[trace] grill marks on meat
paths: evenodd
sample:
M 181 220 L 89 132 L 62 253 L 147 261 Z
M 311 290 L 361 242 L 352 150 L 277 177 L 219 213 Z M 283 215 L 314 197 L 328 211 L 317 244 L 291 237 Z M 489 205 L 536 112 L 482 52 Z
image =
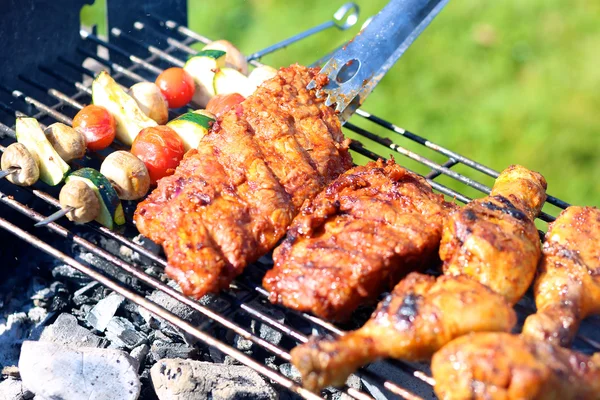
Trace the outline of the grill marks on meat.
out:
M 444 263 L 443 268 L 444 273 L 450 275 L 467 274 L 506 297 L 511 304 L 516 303 L 524 294 L 532 282 L 541 253 L 539 236 L 533 220 L 539 213 L 546 198 L 546 181 L 539 173 L 530 171 L 521 166 L 510 166 L 499 175 L 489 196 L 471 202 L 448 218 L 445 224 L 440 249 L 440 257 Z
M 537 312 L 527 318 L 523 327 L 523 333 L 538 340 L 544 340 L 557 345 L 566 346 L 570 345 L 576 334 L 582 319 L 590 315 L 600 314 L 600 209 L 589 207 L 571 206 L 562 212 L 550 226 L 542 249 L 543 258 L 540 264 L 534 290 Z
M 158 186 L 136 209 L 135 220 L 140 232 L 163 246 L 169 262 L 167 273 L 179 283 L 185 293 L 196 297 L 227 287 L 233 278 L 243 271 L 244 267 L 269 251 L 283 235 L 304 201 L 313 197 L 332 179 L 352 165 L 347 143 L 343 138 L 339 121 L 332 111 L 304 87 L 318 74 L 317 70 L 296 65 L 280 70 L 277 76 L 264 84 L 238 107 L 225 114 L 196 149 L 188 152 L 174 174 L 159 181 Z M 313 154 L 315 149 L 328 149 L 327 157 L 322 150 L 317 158 Z M 292 103 L 296 109 L 291 113 L 288 103 Z
M 334 339 L 312 337 L 308 342 L 293 349 L 291 353 L 293 363 L 302 374 L 304 387 L 316 391 L 328 385 L 340 385 L 360 366 L 384 357 L 391 357 L 413 361 L 426 360 L 445 344 L 455 338 L 473 331 L 510 331 L 516 322 L 516 313 L 503 297 L 467 276 L 452 277 L 448 276 L 434 277 L 413 272 L 400 282 L 380 304 L 367 323 L 359 329 Z
M 271 292 L 271 301 L 281 303 L 290 308 L 310 312 L 323 318 L 341 320 L 347 318 L 360 304 L 373 299 L 384 290 L 393 286 L 408 272 L 429 265 L 434 260 L 441 236 L 442 222 L 448 211 L 454 209 L 454 205 L 444 201 L 441 195 L 434 194 L 425 180 L 395 164 L 393 160 L 386 162 L 380 160 L 351 169 L 333 182 L 311 202 L 306 204 L 292 224 L 284 241 L 274 252 L 275 267 L 267 273 L 262 284 Z

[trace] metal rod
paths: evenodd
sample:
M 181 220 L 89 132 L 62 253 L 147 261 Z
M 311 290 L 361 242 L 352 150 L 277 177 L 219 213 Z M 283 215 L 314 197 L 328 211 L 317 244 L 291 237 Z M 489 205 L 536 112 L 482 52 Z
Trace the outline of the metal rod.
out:
M 162 59 L 178 67 L 182 67 L 186 64 L 184 62 L 172 56 L 164 51 L 153 46 L 137 40 L 130 35 L 123 32 L 118 28 L 115 27 L 111 29 L 111 34 L 116 37 L 124 39 L 146 50 L 150 53 L 157 56 Z
M 6 177 L 15 173 L 21 169 L 21 168 L 17 166 L 12 166 L 14 167 L 10 167 L 5 170 L 0 171 L 0 179 L 2 179 Z
M 355 25 L 358 20 L 359 11 L 359 7 L 356 3 L 350 2 L 342 5 L 334 14 L 332 19 L 291 37 L 252 54 L 247 57 L 247 61 L 258 60 L 264 56 L 274 52 L 322 31 L 326 30 L 332 27 L 336 27 L 341 30 L 346 30 Z
M 54 222 L 59 219 L 63 217 L 70 212 L 74 211 L 76 207 L 68 206 L 67 207 L 60 209 L 44 219 L 34 224 L 34 227 L 42 227 Z
M 0 83 L 0 88 L 10 94 L 14 97 L 23 101 L 27 104 L 31 105 L 40 111 L 50 116 L 58 121 L 62 122 L 66 124 L 72 124 L 72 119 L 61 113 L 49 107 L 33 98 L 26 95 L 22 92 L 18 90 L 12 90 Z
M 147 80 L 135 72 L 134 72 L 110 60 L 93 53 L 86 49 L 81 48 L 77 48 L 77 51 L 84 55 L 94 59 L 103 64 L 110 67 L 111 69 L 136 82 L 142 82 Z
M 0 217 L 0 227 L 68 265 L 89 276 L 103 285 L 114 291 L 160 318 L 165 320 L 205 343 L 230 356 L 289 390 L 308 399 L 320 399 L 322 398 L 301 387 L 289 379 L 254 360 L 242 352 L 214 338 L 208 334 L 198 329 L 166 309 L 127 288 L 112 280 L 106 276 L 66 255 L 33 235 Z
M 161 39 L 166 41 L 168 45 L 186 53 L 190 54 L 196 54 L 197 50 L 194 49 L 182 42 L 177 40 L 170 36 L 166 35 L 151 28 L 146 27 L 144 23 L 137 21 L 134 24 L 134 28 L 139 31 L 146 29 L 152 30 L 153 34 L 158 35 Z

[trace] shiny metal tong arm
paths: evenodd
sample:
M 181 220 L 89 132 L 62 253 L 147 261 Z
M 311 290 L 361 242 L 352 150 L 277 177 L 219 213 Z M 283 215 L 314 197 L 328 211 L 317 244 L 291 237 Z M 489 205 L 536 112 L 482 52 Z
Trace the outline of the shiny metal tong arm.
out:
M 340 114 L 340 118 L 344 123 L 362 103 L 386 73 L 450 0 L 391 0 L 373 19 L 370 23 L 349 42 L 335 53 L 332 57 L 323 67 L 321 72 L 329 77 L 329 83 L 316 92 L 319 97 L 327 96 L 326 105 L 336 104 L 336 109 Z M 312 89 L 317 86 L 314 80 L 309 83 L 308 88 Z

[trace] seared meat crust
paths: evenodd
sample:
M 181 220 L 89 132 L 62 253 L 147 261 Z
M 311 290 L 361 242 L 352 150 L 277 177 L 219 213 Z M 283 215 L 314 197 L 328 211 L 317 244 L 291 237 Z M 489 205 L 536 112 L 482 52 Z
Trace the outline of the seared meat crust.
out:
M 537 312 L 526 319 L 523 329 L 523 333 L 539 340 L 545 340 L 557 345 L 566 346 L 570 345 L 576 334 L 582 319 L 588 316 L 600 313 L 600 210 L 593 207 L 585 207 L 571 206 L 562 212 L 554 222 L 550 224 L 543 247 L 543 258 L 539 268 L 534 290 Z
M 225 114 L 202 141 L 197 149 L 188 152 L 174 174 L 159 181 L 158 186 L 137 208 L 134 218 L 140 232 L 157 243 L 162 244 L 169 262 L 167 273 L 179 283 L 185 293 L 196 297 L 227 287 L 233 278 L 243 271 L 244 267 L 269 251 L 280 239 L 305 200 L 312 198 L 329 182 L 352 165 L 347 142 L 343 138 L 340 124 L 332 109 L 323 105 L 323 100 L 315 97 L 314 90 L 309 91 L 304 88 L 318 74 L 317 70 L 296 65 L 280 70 L 277 76 L 266 82 L 251 96 L 235 109 Z M 293 103 L 295 109 L 292 113 L 288 103 Z
M 522 336 L 505 333 L 473 333 L 459 338 L 449 343 L 434 355 L 431 368 L 435 382 L 435 392 L 441 400 L 462 400 L 467 399 L 484 400 L 555 400 L 600 399 L 600 353 L 591 357 L 541 341 Z
M 359 329 L 336 339 L 311 338 L 308 342 L 293 349 L 291 353 L 293 363 L 302 374 L 304 387 L 316 391 L 328 385 L 342 385 L 351 373 L 361 366 L 379 358 L 390 357 L 412 361 L 427 360 L 442 346 L 457 337 L 473 331 L 510 331 L 516 322 L 516 313 L 502 296 L 467 276 L 443 276 L 436 278 L 414 272 L 401 281 L 380 304 L 367 323 Z
M 307 202 L 293 222 L 284 241 L 274 252 L 275 267 L 267 273 L 262 284 L 271 292 L 271 300 L 297 310 L 306 311 L 327 319 L 342 320 L 348 317 L 360 304 L 374 299 L 383 291 L 392 287 L 407 273 L 428 266 L 437 259 L 436 254 L 440 239 L 443 219 L 456 205 L 444 201 L 443 196 L 435 194 L 424 179 L 404 169 L 391 160 L 387 162 L 380 160 L 351 169 L 332 183 L 311 202 Z
M 546 181 L 540 174 L 519 166 L 511 166 L 500 174 L 495 183 L 490 196 L 474 200 L 448 218 L 445 224 L 440 249 L 440 258 L 444 261 L 443 270 L 445 274 L 454 275 L 465 274 L 471 276 L 507 298 L 511 304 L 516 303 L 524 294 L 533 280 L 538 262 L 541 255 L 541 246 L 539 236 L 533 220 L 538 215 L 546 197 Z

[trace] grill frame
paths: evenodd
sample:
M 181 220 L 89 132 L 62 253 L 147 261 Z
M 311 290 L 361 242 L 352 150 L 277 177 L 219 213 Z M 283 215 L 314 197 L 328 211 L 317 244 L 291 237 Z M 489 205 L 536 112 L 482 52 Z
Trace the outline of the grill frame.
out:
M 74 72 L 93 77 L 93 72 L 78 64 L 88 56 L 109 67 L 112 75 L 120 82 L 133 83 L 158 72 L 169 62 L 176 64 L 171 55 L 178 52 L 191 54 L 196 51 L 189 46 L 196 42 L 209 43 L 209 39 L 186 28 L 180 20 L 162 20 L 150 15 L 140 28 L 134 24 L 140 20 L 130 22 L 138 34 L 150 31 L 154 39 L 137 43 L 113 29 L 125 29 L 124 25 L 110 28 L 111 42 L 107 42 L 92 33 L 82 31 L 72 59 L 64 56 L 58 58 L 58 69 L 41 65 L 39 73 L 27 68 L 19 78 L 20 82 L 11 87 L 0 84 L 1 92 L 27 105 L 20 107 L 0 100 L 0 109 L 12 117 L 23 109 L 30 115 L 43 120 L 56 120 L 70 124 L 70 116 L 84 105 L 79 100 L 89 95 L 89 87 L 73 78 Z M 289 362 L 289 352 L 254 335 L 231 320 L 231 313 L 242 311 L 251 317 L 276 329 L 298 342 L 306 342 L 306 335 L 291 327 L 281 323 L 248 304 L 249 299 L 238 299 L 229 293 L 220 294 L 234 305 L 228 315 L 221 315 L 190 299 L 144 272 L 141 266 L 127 261 L 92 243 L 68 228 L 72 226 L 68 221 L 47 225 L 50 231 L 95 254 L 148 285 L 162 291 L 198 311 L 209 318 L 207 326 L 193 327 L 165 309 L 149 301 L 118 281 L 116 277 L 103 274 L 63 253 L 0 216 L 0 227 L 7 230 L 41 250 L 81 271 L 201 340 L 254 369 L 279 385 L 305 398 L 321 398 L 301 388 L 291 380 L 204 332 L 212 324 L 217 324 L 236 333 L 284 360 Z M 432 170 L 425 176 L 435 189 L 464 203 L 469 202 L 470 198 L 434 180 L 441 176 L 448 176 L 487 195 L 491 188 L 451 169 L 457 165 L 464 165 L 475 172 L 495 178 L 498 172 L 360 109 L 356 116 L 343 127 L 371 142 L 381 144 L 393 152 L 418 162 Z M 435 162 L 398 144 L 395 140 L 383 137 L 353 123 L 358 119 L 369 122 L 388 130 L 397 137 L 407 139 L 446 157 L 443 163 Z M 166 260 L 134 242 L 128 237 L 92 222 L 89 229 L 110 238 L 138 253 L 144 258 L 165 267 Z M 358 375 L 378 383 L 392 393 L 408 399 L 421 398 L 399 384 L 363 368 Z M 45 216 L 1 190 L 0 203 L 39 223 Z M 428 385 L 434 384 L 424 365 L 414 365 L 399 361 L 386 361 L 399 369 L 403 374 Z M 46 191 L 28 188 L 17 188 L 3 182 L 0 187 L 8 187 L 10 191 L 29 192 L 53 208 L 61 208 L 56 198 L 57 188 Z M 334 325 L 309 315 L 287 310 L 304 319 L 323 333 L 342 336 L 343 331 Z M 259 284 L 244 275 L 235 282 L 253 294 L 250 300 L 267 298 L 268 294 Z M 357 153 L 372 159 L 385 155 L 376 153 L 360 142 L 353 141 L 351 149 Z M 344 387 L 343 391 L 355 399 L 367 399 L 371 396 L 352 388 Z M 593 339 L 578 335 L 579 340 L 592 348 L 600 349 L 600 344 Z M 569 204 L 550 196 L 546 202 L 565 209 Z M 519 309 L 532 312 L 531 297 L 520 303 Z M 247 268 L 264 271 L 271 266 L 267 263 L 259 262 Z M 13 137 L 15 132 L 6 124 L 0 124 L 0 132 Z M 100 164 L 103 153 L 82 161 L 83 163 Z M 104 47 L 110 59 L 92 52 L 98 46 Z M 548 222 L 554 219 L 552 215 L 544 213 L 540 220 Z M 166 49 L 156 46 L 165 42 L 169 45 Z M 70 4 L 82 2 L 64 0 Z M 63 84 L 64 90 L 55 89 Z M 253 65 L 261 65 L 254 59 Z

